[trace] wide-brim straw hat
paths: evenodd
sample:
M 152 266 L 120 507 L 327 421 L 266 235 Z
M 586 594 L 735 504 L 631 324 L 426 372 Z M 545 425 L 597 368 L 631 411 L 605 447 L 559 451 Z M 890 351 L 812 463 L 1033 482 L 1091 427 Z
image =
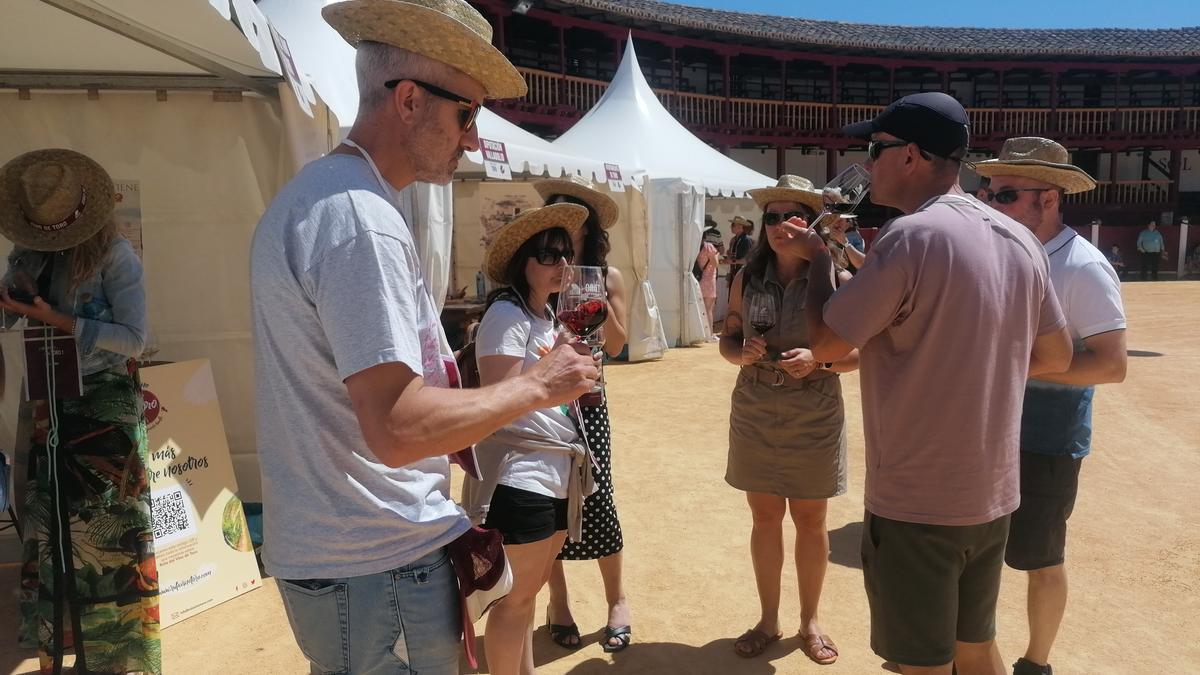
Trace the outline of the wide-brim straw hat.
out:
M 79 152 L 63 149 L 44 149 L 23 154 L 13 159 L 0 168 L 0 233 L 15 244 L 28 249 L 50 252 L 69 249 L 93 237 L 112 221 L 115 205 L 115 186 L 110 176 L 97 162 Z
M 380 42 L 416 53 L 451 66 L 468 75 L 485 87 L 487 99 L 519 98 L 527 94 L 527 85 L 523 77 L 501 52 L 492 45 L 492 27 L 484 17 L 464 0 L 349 0 L 324 6 L 322 16 L 354 48 L 362 41 Z
M 1038 137 L 1019 137 L 1005 140 L 998 158 L 975 163 L 975 171 L 982 176 L 1017 176 L 1030 178 L 1062 188 L 1067 195 L 1096 189 L 1098 183 L 1084 170 L 1071 164 L 1068 151 L 1060 144 L 1052 140 Z
M 802 203 L 810 207 L 817 213 L 823 212 L 822 192 L 814 188 L 813 184 L 809 179 L 799 176 L 786 174 L 779 177 L 777 186 L 768 188 L 762 188 L 746 191 L 761 209 L 765 210 L 768 204 L 781 201 Z
M 499 284 L 508 284 L 513 281 L 507 278 L 506 271 L 512 257 L 523 244 L 539 232 L 558 227 L 565 229 L 572 237 L 582 229 L 589 213 L 585 207 L 567 202 L 525 210 L 496 231 L 485 253 L 484 270 L 488 277 Z
M 596 212 L 597 219 L 602 229 L 609 229 L 617 222 L 619 215 L 619 206 L 609 195 L 600 192 L 595 189 L 591 180 L 576 174 L 566 178 L 541 180 L 534 183 L 534 187 L 545 202 L 553 196 L 558 195 L 564 195 L 576 198 L 584 202 Z

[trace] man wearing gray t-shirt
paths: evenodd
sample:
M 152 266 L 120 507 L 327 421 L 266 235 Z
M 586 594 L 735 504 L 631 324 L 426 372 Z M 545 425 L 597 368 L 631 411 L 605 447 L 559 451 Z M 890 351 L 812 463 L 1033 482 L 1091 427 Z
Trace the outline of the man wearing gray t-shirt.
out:
M 479 147 L 474 120 L 483 99 L 521 96 L 527 88 L 519 73 L 491 44 L 491 28 L 484 18 L 462 0 L 350 1 L 325 6 L 323 17 L 357 49 L 358 115 L 346 141 L 329 155 L 306 166 L 274 199 L 255 230 L 251 254 L 252 307 L 256 358 L 257 437 L 264 494 L 264 564 L 277 579 L 291 628 L 314 672 L 386 672 L 457 673 L 461 623 L 457 580 L 445 548 L 471 526 L 463 510 L 449 498 L 449 454 L 467 447 L 528 412 L 565 403 L 590 390 L 599 372 L 591 356 L 561 344 L 523 375 L 483 389 L 454 390 L 456 370 L 433 300 L 425 285 L 409 226 L 396 209 L 397 191 L 415 180 L 447 184 L 463 151 Z
M 811 263 L 806 314 L 814 359 L 828 363 L 859 347 L 866 456 L 865 516 L 862 549 L 864 579 L 871 611 L 871 645 L 876 654 L 899 664 L 903 673 L 1003 675 L 1005 668 L 995 643 L 995 612 L 1009 519 L 1018 504 L 1018 442 L 1023 389 L 1028 374 L 1063 371 L 1070 364 L 1071 344 L 1051 285 L 1046 253 L 1029 230 L 964 193 L 958 184 L 959 165 L 967 150 L 969 122 L 962 106 L 947 94 L 928 92 L 900 98 L 873 120 L 845 128 L 848 135 L 869 139 L 872 201 L 904 212 L 883 227 L 858 275 L 833 293 L 830 256 L 816 232 L 792 225 L 792 242 Z

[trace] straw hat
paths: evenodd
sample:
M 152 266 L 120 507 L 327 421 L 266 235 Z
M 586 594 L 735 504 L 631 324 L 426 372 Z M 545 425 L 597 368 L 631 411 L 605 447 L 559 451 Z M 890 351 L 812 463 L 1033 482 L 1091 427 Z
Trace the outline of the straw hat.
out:
M 476 80 L 486 88 L 488 99 L 522 98 L 528 91 L 523 77 L 501 52 L 492 46 L 492 29 L 487 20 L 464 0 L 349 0 L 324 6 L 322 16 L 351 46 L 357 47 L 362 40 L 388 44 L 419 54 L 454 67 Z
M 608 229 L 616 223 L 619 215 L 619 209 L 617 203 L 608 195 L 600 192 L 595 189 L 590 179 L 577 175 L 572 175 L 566 178 L 543 180 L 534 183 L 534 187 L 545 202 L 555 195 L 567 195 L 578 199 L 584 202 L 595 211 L 601 228 Z
M 45 149 L 26 153 L 15 158 L 0 168 L 0 233 L 17 245 L 34 250 L 52 252 L 71 248 L 89 239 L 111 222 L 115 205 L 115 186 L 108 173 L 96 162 L 83 154 L 66 149 Z
M 485 253 L 484 270 L 488 277 L 501 284 L 511 283 L 511 279 L 506 278 L 506 270 L 512 257 L 523 244 L 539 232 L 556 227 L 564 228 L 571 236 L 583 229 L 588 213 L 587 208 L 574 204 L 563 203 L 525 210 L 497 231 Z
M 1088 191 L 1097 188 L 1097 182 L 1085 171 L 1071 164 L 1068 151 L 1059 143 L 1041 137 L 1019 137 L 1006 140 L 998 158 L 975 163 L 975 171 L 982 176 L 1018 176 L 1030 178 L 1062 188 L 1068 194 Z
M 815 212 L 820 213 L 823 209 L 822 193 L 814 188 L 813 184 L 809 179 L 799 176 L 786 174 L 779 177 L 778 184 L 774 187 L 746 191 L 763 210 L 772 202 L 784 201 L 802 203 L 812 208 Z

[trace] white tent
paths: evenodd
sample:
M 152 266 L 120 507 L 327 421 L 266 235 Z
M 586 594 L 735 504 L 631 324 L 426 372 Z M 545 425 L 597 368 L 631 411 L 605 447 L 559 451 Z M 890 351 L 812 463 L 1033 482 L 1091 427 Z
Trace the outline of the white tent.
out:
M 270 19 L 288 39 L 295 61 L 343 123 L 342 134 L 347 132 L 357 113 L 358 91 L 354 68 L 355 52 L 319 15 L 325 0 L 259 0 L 259 5 Z M 444 301 L 451 282 L 451 268 L 455 223 L 454 207 L 456 203 L 478 208 L 477 199 L 457 199 L 452 186 L 440 186 L 417 183 L 403 190 L 401 207 L 421 251 L 422 269 L 439 308 Z M 478 116 L 477 125 L 480 138 L 504 143 L 512 172 L 516 174 L 560 176 L 565 173 L 588 174 L 603 182 L 605 174 L 603 162 L 561 152 L 548 143 L 485 109 Z M 481 152 L 470 152 L 461 161 L 458 175 L 483 175 Z M 473 225 L 477 214 L 464 214 Z
M 484 109 L 479 118 L 481 143 L 498 140 L 504 143 L 514 181 L 476 181 L 470 178 L 484 175 L 482 153 L 466 153 L 460 162 L 458 175 L 465 178 L 455 186 L 454 269 L 452 275 L 457 285 L 471 287 L 471 281 L 481 268 L 488 229 L 497 223 L 495 211 L 541 205 L 541 200 L 530 184 L 540 178 L 573 174 L 585 176 L 594 181 L 596 189 L 611 196 L 621 209 L 618 221 L 608 232 L 611 248 L 607 261 L 610 266 L 620 269 L 631 291 L 639 287 L 645 278 L 644 265 L 638 266 L 648 245 L 644 197 L 641 191 L 641 172 L 635 167 L 621 166 L 608 159 L 597 159 L 574 153 L 565 153 L 553 145 L 495 114 Z M 634 361 L 661 357 L 667 346 L 655 309 L 638 303 L 642 296 L 628 298 L 627 342 L 629 359 Z M 619 166 L 623 191 L 612 191 L 608 186 L 605 162 Z
M 602 185 L 606 182 L 605 162 L 617 164 L 605 153 L 565 152 L 484 108 L 477 120 L 480 140 L 503 142 L 514 181 L 500 188 L 473 180 L 484 175 L 482 153 L 470 152 L 462 157 L 457 175 L 468 180 L 455 186 L 415 185 L 404 191 L 402 209 L 415 229 L 414 235 L 422 251 L 422 267 L 437 302 L 442 303 L 452 283 L 473 291 L 475 273 L 481 268 L 484 236 L 481 193 L 507 192 L 519 195 L 526 206 L 534 206 L 537 198 L 526 182 L 542 177 L 559 177 L 565 174 L 587 175 Z M 354 73 L 354 51 L 319 17 L 323 0 L 260 0 L 259 5 L 288 38 L 295 61 L 342 121 L 351 122 L 357 111 L 358 93 Z M 644 266 L 638 267 L 633 248 L 645 250 L 645 206 L 640 192 L 630 188 L 625 194 L 613 194 L 622 208 L 622 220 L 610 233 L 614 248 L 609 261 L 639 283 L 645 279 Z M 639 308 L 637 296 L 630 303 L 629 355 L 632 360 L 659 357 L 667 344 L 652 308 Z M 640 184 L 636 165 L 621 164 L 624 186 Z
M 650 229 L 649 246 L 638 266 L 641 298 L 635 297 L 634 306 L 658 307 L 668 344 L 692 344 L 708 337 L 698 285 L 690 272 L 699 248 L 702 233 L 705 195 L 742 196 L 746 190 L 775 184 L 774 180 L 731 160 L 696 137 L 668 113 L 642 75 L 630 35 L 620 67 L 604 95 L 581 120 L 552 144 L 564 152 L 604 157 L 623 166 L 640 167 L 649 180 L 645 191 Z M 637 322 L 631 318 L 632 330 L 639 328 Z
M 477 121 L 481 142 L 485 140 L 504 142 L 511 170 L 515 178 L 525 173 L 532 177 L 559 177 L 565 174 L 583 175 L 601 183 L 605 182 L 605 169 L 603 161 L 585 156 L 564 152 L 547 141 L 532 134 L 485 108 L 481 110 Z M 465 153 L 458 170 L 459 174 L 478 174 L 484 171 L 482 153 L 477 151 Z M 626 176 L 626 184 L 631 182 Z
M 168 4 L 134 0 L 5 0 L 0 7 L 0 133 L 0 162 L 37 148 L 64 147 L 84 152 L 104 166 L 118 183 L 140 197 L 140 211 L 117 215 L 140 221 L 152 343 L 160 347 L 157 360 L 211 359 L 242 496 L 253 501 L 259 494 L 254 432 L 253 367 L 249 305 L 249 246 L 253 229 L 269 201 L 300 165 L 328 150 L 332 118 L 301 79 L 290 89 L 266 19 L 251 0 L 174 0 Z

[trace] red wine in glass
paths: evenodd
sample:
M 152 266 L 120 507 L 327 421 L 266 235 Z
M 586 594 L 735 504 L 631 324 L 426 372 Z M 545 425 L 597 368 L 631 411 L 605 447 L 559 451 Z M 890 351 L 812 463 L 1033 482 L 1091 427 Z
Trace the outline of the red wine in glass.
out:
M 578 337 L 591 348 L 594 354 L 598 353 L 603 343 L 601 329 L 608 316 L 608 307 L 606 286 L 602 268 L 594 266 L 569 266 L 564 273 L 559 295 L 556 316 L 566 329 Z M 581 405 L 600 405 L 603 401 L 602 374 L 592 391 L 580 398 Z
M 608 313 L 607 302 L 599 299 L 590 299 L 580 303 L 571 309 L 561 307 L 557 315 L 559 320 L 573 333 L 582 338 L 587 338 L 603 325 L 607 318 Z
M 764 335 L 775 326 L 774 321 L 761 320 L 751 322 L 752 327 L 761 335 Z

